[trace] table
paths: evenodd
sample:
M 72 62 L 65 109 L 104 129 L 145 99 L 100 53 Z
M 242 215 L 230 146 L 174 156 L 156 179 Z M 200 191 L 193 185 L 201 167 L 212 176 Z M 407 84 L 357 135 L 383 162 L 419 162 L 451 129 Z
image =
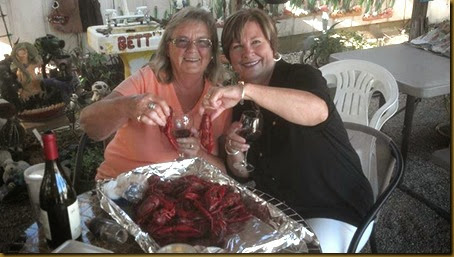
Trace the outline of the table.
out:
M 422 49 L 417 48 L 407 43 L 401 44 L 343 52 L 331 54 L 330 61 L 350 59 L 358 59 L 372 62 L 382 66 L 392 73 L 398 83 L 399 91 L 407 95 L 403 128 L 403 135 L 401 147 L 402 157 L 406 160 L 414 113 L 417 101 L 422 98 L 428 98 L 448 94 L 450 94 L 450 59 Z
M 82 242 L 113 251 L 115 253 L 145 253 L 135 241 L 133 237 L 129 235 L 127 242 L 123 244 L 118 244 L 110 243 L 94 237 L 94 236 L 88 229 L 85 223 L 95 217 L 103 217 L 111 219 L 105 211 L 101 209 L 99 199 L 95 190 L 90 190 L 78 196 L 82 227 Z M 25 231 L 26 237 L 24 245 L 18 253 L 50 253 L 53 249 L 48 248 L 45 238 L 43 230 L 39 228 L 36 222 Z M 263 199 L 273 204 L 280 209 L 287 215 L 297 222 L 302 224 L 312 232 L 314 232 L 299 214 L 298 214 L 284 203 L 267 194 L 256 189 L 250 188 L 250 190 Z M 317 239 L 307 244 L 309 254 L 310 253 L 321 253 L 321 249 Z

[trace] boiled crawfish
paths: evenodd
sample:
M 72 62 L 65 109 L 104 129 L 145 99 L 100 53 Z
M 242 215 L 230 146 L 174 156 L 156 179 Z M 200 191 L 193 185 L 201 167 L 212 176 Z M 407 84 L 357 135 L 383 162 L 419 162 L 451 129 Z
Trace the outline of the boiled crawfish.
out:
M 178 144 L 175 138 L 172 133 L 173 125 L 172 118 L 173 120 L 173 109 L 170 107 L 169 106 L 170 111 L 170 115 L 166 118 L 166 122 L 165 126 L 161 126 L 159 127 L 161 132 L 167 137 L 172 146 L 176 149 L 178 149 Z
M 204 180 L 194 175 L 189 175 L 178 178 L 174 180 L 162 181 L 159 176 L 153 175 L 148 180 L 149 186 L 141 203 L 137 206 L 136 210 L 135 220 L 137 224 L 149 232 L 151 236 L 161 244 L 165 244 L 177 242 L 194 243 L 208 245 L 216 245 L 221 246 L 225 236 L 241 229 L 243 223 L 252 217 L 252 216 L 242 201 L 240 194 L 234 191 L 232 187 L 226 185 L 222 185 Z
M 214 146 L 214 142 L 212 128 L 212 123 L 210 115 L 206 113 L 203 113 L 201 123 L 199 129 L 201 144 L 206 150 L 210 154 L 213 150 Z

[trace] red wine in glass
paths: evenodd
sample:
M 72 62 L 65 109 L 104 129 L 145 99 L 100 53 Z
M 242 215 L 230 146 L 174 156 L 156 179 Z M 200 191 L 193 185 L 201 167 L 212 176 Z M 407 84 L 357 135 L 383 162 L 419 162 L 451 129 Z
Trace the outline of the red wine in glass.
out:
M 247 129 L 242 129 L 238 130 L 237 134 L 246 139 L 246 143 L 249 144 L 257 140 L 261 135 L 261 131 L 258 131 L 251 128 L 245 128 Z
M 180 111 L 175 111 L 173 115 L 172 124 L 173 122 L 172 135 L 176 138 L 183 138 L 190 137 L 191 135 L 191 129 L 193 125 L 193 121 L 191 116 L 188 114 L 183 113 Z M 184 159 L 184 153 L 179 153 L 179 158 L 176 160 L 180 160 Z
M 190 129 L 177 129 L 173 131 L 173 134 L 175 138 L 186 138 L 191 136 L 191 132 Z
M 243 112 L 240 119 L 242 126 L 236 133 L 245 139 L 247 144 L 249 144 L 259 138 L 261 134 L 263 123 L 263 118 L 261 112 L 257 110 L 249 110 Z M 240 169 L 245 169 L 246 171 L 251 172 L 255 169 L 251 164 L 247 162 L 247 157 L 248 151 L 246 151 L 244 155 L 243 161 L 234 163 L 233 166 L 237 169 L 242 170 Z

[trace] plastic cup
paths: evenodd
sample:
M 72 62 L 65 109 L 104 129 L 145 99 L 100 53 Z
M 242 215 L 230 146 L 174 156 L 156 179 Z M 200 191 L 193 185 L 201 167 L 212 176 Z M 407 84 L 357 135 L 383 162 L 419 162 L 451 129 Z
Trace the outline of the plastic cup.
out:
M 34 217 L 39 223 L 40 209 L 39 198 L 40 188 L 44 173 L 44 169 L 45 165 L 44 163 L 40 163 L 31 166 L 27 168 L 24 172 L 24 177 L 26 184 L 34 215 Z

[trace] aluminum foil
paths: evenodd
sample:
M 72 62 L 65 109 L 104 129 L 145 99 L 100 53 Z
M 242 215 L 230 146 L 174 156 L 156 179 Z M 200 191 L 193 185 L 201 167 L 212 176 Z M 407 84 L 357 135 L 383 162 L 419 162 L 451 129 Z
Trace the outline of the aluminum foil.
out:
M 225 241 L 225 245 L 221 248 L 217 247 L 195 246 L 199 253 L 277 253 L 281 252 L 298 253 L 309 253 L 308 245 L 318 247 L 319 243 L 314 234 L 307 227 L 291 218 L 274 205 L 264 200 L 245 187 L 240 184 L 230 177 L 222 173 L 219 169 L 200 158 L 195 158 L 179 161 L 156 164 L 141 167 L 120 175 L 115 179 L 104 180 L 97 183 L 97 191 L 101 207 L 114 219 L 134 236 L 136 241 L 145 252 L 152 253 L 156 252 L 161 246 L 132 220 L 132 208 L 141 198 L 147 187 L 147 179 L 153 175 L 158 175 L 165 180 L 192 174 L 209 181 L 232 186 L 241 194 L 242 198 L 254 217 L 245 223 L 244 229 L 236 234 L 229 235 Z

